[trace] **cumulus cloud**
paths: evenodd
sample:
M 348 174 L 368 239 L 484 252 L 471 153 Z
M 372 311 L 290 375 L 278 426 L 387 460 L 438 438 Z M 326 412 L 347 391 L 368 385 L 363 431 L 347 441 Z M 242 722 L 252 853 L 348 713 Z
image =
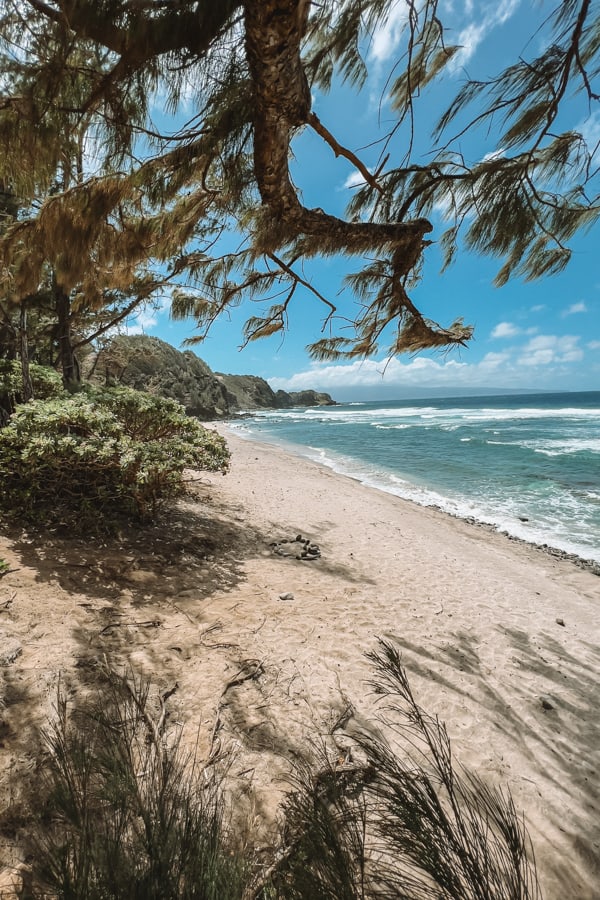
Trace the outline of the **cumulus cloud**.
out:
M 501 322 L 495 326 L 491 333 L 491 338 L 506 338 L 515 336 L 520 334 L 520 328 L 509 322 Z
M 588 311 L 585 302 L 580 301 L 570 305 L 570 306 L 563 311 L 562 316 L 565 317 L 573 314 L 584 313 Z
M 150 329 L 154 328 L 158 324 L 158 320 L 156 314 L 140 313 L 125 324 L 124 329 L 125 333 L 129 335 L 144 334 Z
M 525 346 L 518 361 L 518 365 L 526 367 L 547 366 L 551 364 L 579 362 L 583 357 L 583 351 L 579 345 L 580 337 L 568 335 L 561 336 L 551 335 L 538 335 L 530 340 Z
M 466 362 L 462 359 L 418 356 L 407 361 L 398 358 L 357 361 L 346 363 L 317 364 L 288 378 L 269 378 L 272 388 L 290 391 L 308 389 L 324 390 L 341 399 L 357 396 L 412 392 L 416 393 L 431 389 L 449 391 L 455 389 L 476 391 L 484 388 L 515 389 L 546 388 L 566 389 L 566 383 L 575 384 L 582 373 L 575 364 L 581 361 L 584 355 L 579 336 L 536 335 L 528 340 L 524 346 L 499 352 L 489 352 L 476 362 Z M 587 349 L 600 349 L 600 341 L 592 341 L 586 345 Z
M 446 388 L 453 386 L 466 387 L 481 385 L 496 386 L 500 384 L 509 385 L 509 370 L 506 366 L 511 356 L 507 353 L 488 353 L 480 362 L 468 364 L 456 359 L 442 360 L 420 357 L 404 362 L 396 358 L 377 360 L 356 361 L 346 364 L 316 365 L 289 378 L 271 378 L 270 383 L 275 389 L 298 390 L 313 388 L 317 385 L 319 389 L 335 393 L 341 389 L 347 392 L 357 388 L 371 388 L 375 390 L 383 388 L 420 389 L 424 386 Z
M 170 307 L 170 298 L 167 296 L 157 299 L 128 318 L 125 322 L 123 328 L 126 334 L 132 335 L 137 334 L 144 334 L 156 327 L 159 323 L 159 317 Z

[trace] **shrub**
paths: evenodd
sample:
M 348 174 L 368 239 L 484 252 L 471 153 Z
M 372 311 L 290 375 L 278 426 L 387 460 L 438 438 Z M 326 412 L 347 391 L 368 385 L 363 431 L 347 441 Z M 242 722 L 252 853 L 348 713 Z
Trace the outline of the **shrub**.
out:
M 170 742 L 165 733 L 165 716 L 149 693 L 149 682 L 135 677 L 125 678 L 108 671 L 103 678 L 103 689 L 83 708 L 68 714 L 65 696 L 58 697 L 56 720 L 45 734 L 50 763 L 46 770 L 45 811 L 34 845 L 34 884 L 25 889 L 25 898 L 68 898 L 80 900 L 241 900 L 246 868 L 242 852 L 231 852 L 231 833 L 224 818 L 219 779 L 215 773 L 200 772 L 181 750 L 178 733 Z
M 425 712 L 415 700 L 396 647 L 382 640 L 378 651 L 366 654 L 375 667 L 374 690 L 384 701 L 380 719 L 401 742 L 393 747 L 376 727 L 355 732 L 353 758 L 347 765 L 324 754 L 321 766 L 296 766 L 296 788 L 284 802 L 282 840 L 276 865 L 259 899 L 309 900 L 390 900 L 397 897 L 406 900 L 541 900 L 535 864 L 529 855 L 530 841 L 509 792 L 493 789 L 475 774 L 465 771 L 454 761 L 445 725 Z
M 89 528 L 103 528 L 122 516 L 145 521 L 154 515 L 160 502 L 181 495 L 184 491 L 183 469 L 226 470 L 229 452 L 223 439 L 186 415 L 178 403 L 125 388 L 114 388 L 100 391 L 86 391 L 53 399 L 32 401 L 17 408 L 8 425 L 0 431 L 0 479 L 3 485 L 0 509 L 12 517 L 41 520 L 45 523 L 77 523 Z
M 15 411 L 17 405 L 23 402 L 23 383 L 21 365 L 19 361 L 13 360 L 0 360 L 0 412 L 4 413 L 6 417 Z M 54 369 L 30 363 L 30 373 L 35 395 L 38 399 L 45 399 L 58 396 L 64 391 L 61 377 Z
M 386 706 L 377 723 L 344 737 L 345 753 L 317 755 L 316 761 L 294 761 L 296 786 L 283 803 L 280 839 L 271 849 L 272 866 L 251 869 L 249 850 L 241 846 L 231 829 L 214 767 L 200 768 L 181 757 L 179 739 L 167 740 L 165 697 L 152 700 L 147 682 L 108 673 L 95 699 L 67 716 L 67 702 L 59 697 L 57 720 L 48 732 L 50 789 L 33 854 L 32 889 L 22 899 L 57 897 L 75 900 L 154 900 L 251 900 L 431 900 L 540 900 L 535 864 L 528 856 L 529 840 L 509 793 L 495 790 L 454 762 L 445 726 L 417 705 L 395 647 L 382 641 L 378 652 L 368 654 L 375 668 L 374 687 Z M 392 748 L 378 728 L 383 721 L 400 743 Z

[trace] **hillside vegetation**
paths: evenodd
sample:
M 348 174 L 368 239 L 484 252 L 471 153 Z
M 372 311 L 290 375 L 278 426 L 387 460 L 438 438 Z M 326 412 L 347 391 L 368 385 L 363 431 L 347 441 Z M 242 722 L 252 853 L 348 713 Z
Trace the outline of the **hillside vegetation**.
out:
M 93 378 L 111 384 L 121 384 L 181 402 L 188 414 L 206 420 L 224 418 L 245 410 L 268 408 L 288 408 L 299 406 L 334 405 L 329 394 L 310 390 L 289 393 L 281 390 L 275 392 L 264 378 L 251 375 L 233 375 L 213 372 L 208 365 L 190 350 L 181 351 L 156 337 L 141 335 L 119 335 L 92 360 Z

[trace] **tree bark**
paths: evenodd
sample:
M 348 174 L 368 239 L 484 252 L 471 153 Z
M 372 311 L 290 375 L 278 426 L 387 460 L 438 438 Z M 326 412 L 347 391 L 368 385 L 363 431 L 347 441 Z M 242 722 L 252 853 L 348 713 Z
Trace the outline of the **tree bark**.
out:
M 59 356 L 62 372 L 64 386 L 68 389 L 80 383 L 80 368 L 73 347 L 71 331 L 71 307 L 69 295 L 59 286 L 55 285 L 54 289 L 55 305 L 57 320 L 57 338 L 59 350 Z
M 400 223 L 348 222 L 317 209 L 308 209 L 301 204 L 290 177 L 289 169 L 290 143 L 293 130 L 309 122 L 311 107 L 310 90 L 302 64 L 300 48 L 309 6 L 308 0 L 245 0 L 245 22 L 246 50 L 254 93 L 254 170 L 266 217 L 259 236 L 259 249 L 270 250 L 303 235 L 302 250 L 308 256 L 322 251 L 360 253 L 372 251 L 393 250 L 400 269 L 399 274 L 407 274 L 427 244 L 423 236 L 433 229 L 426 219 Z
M 22 378 L 22 402 L 26 403 L 30 400 L 34 399 L 34 391 L 31 377 L 29 359 L 28 337 L 27 324 L 27 310 L 25 301 L 21 301 L 20 307 L 19 328 L 19 347 Z

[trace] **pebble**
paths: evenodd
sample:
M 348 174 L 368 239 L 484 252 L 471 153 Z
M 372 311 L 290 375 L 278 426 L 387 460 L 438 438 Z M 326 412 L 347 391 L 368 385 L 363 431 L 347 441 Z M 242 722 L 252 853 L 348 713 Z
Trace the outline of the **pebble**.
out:
M 554 704 L 547 696 L 543 696 L 540 698 L 541 704 L 543 709 L 549 711 L 555 708 Z
M 279 599 L 285 601 L 291 601 L 295 599 L 294 594 L 290 592 L 288 592 L 279 595 Z
M 565 627 L 565 624 L 564 619 L 560 618 L 556 618 L 556 620 L 555 620 L 558 625 Z

